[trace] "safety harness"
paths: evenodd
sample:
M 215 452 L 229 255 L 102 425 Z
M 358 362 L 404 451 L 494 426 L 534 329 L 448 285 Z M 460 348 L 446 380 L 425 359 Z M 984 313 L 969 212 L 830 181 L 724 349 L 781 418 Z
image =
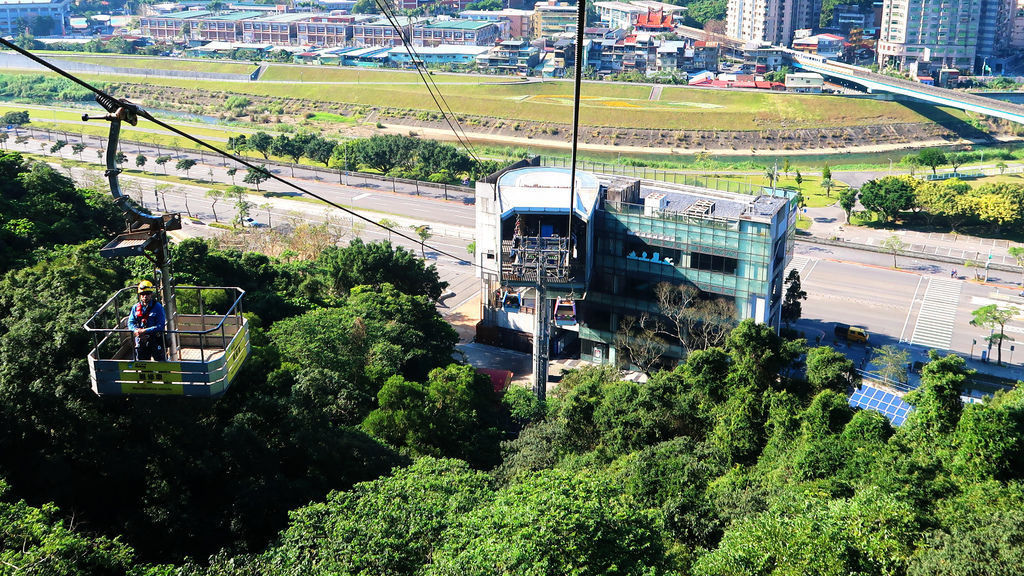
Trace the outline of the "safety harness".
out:
M 155 306 L 155 302 L 151 302 L 147 308 L 143 309 L 142 301 L 136 304 L 135 311 L 135 316 L 138 320 L 140 327 L 148 327 L 148 319 Z

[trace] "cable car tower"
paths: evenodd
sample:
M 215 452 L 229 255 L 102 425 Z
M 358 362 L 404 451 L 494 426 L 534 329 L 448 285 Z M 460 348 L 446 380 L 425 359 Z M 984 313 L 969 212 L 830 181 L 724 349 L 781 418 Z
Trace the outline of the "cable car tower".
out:
M 108 113 L 99 117 L 83 116 L 83 120 L 100 119 L 108 121 L 110 126 L 106 151 L 106 176 L 115 202 L 125 214 L 126 229 L 100 250 L 101 255 L 108 258 L 144 256 L 153 263 L 157 289 L 166 314 L 165 338 L 167 361 L 135 361 L 133 334 L 125 322 L 136 297 L 135 286 L 121 289 L 97 310 L 84 326 L 94 339 L 94 347 L 88 357 L 92 386 L 97 395 L 170 395 L 207 398 L 220 397 L 226 390 L 250 351 L 247 320 L 243 317 L 241 303 L 245 292 L 237 287 L 176 286 L 172 277 L 168 232 L 182 228 L 180 214 L 150 215 L 139 209 L 120 189 L 118 178 L 121 171 L 116 162 L 121 123 L 136 125 L 140 110 L 135 104 L 99 93 L 95 99 Z M 181 313 L 180 308 L 188 309 L 188 313 Z
M 572 156 L 570 168 L 541 167 L 537 160 L 523 160 L 486 178 L 487 188 L 478 187 L 476 207 L 478 260 L 485 293 L 492 296 L 483 307 L 483 322 L 488 322 L 486 338 L 501 342 L 509 335 L 504 329 L 519 335 L 532 327 L 533 390 L 538 399 L 546 399 L 552 334 L 566 338 L 568 332 L 580 332 L 579 308 L 586 295 L 594 265 L 596 216 L 603 188 L 601 182 L 592 174 L 576 171 L 578 144 L 579 110 L 583 63 L 582 53 L 586 2 L 579 2 L 577 8 L 576 65 L 573 118 Z M 535 294 L 532 309 L 529 305 L 529 293 Z

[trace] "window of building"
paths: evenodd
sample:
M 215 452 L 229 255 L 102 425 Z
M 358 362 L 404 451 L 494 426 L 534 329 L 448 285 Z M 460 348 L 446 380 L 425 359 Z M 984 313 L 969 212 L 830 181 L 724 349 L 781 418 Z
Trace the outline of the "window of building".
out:
M 703 253 L 694 251 L 690 253 L 690 268 L 730 274 L 735 274 L 738 261 L 734 258 Z

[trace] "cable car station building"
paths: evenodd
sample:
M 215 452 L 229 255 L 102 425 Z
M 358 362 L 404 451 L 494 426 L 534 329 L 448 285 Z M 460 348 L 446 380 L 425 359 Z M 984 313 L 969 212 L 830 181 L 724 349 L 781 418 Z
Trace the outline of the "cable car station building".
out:
M 655 287 L 662 282 L 693 285 L 705 293 L 733 301 L 738 321 L 749 318 L 779 328 L 785 267 L 792 257 L 797 206 L 793 191 L 754 187 L 750 195 L 695 186 L 625 179 L 600 180 L 593 174 L 576 171 L 576 193 L 571 194 L 569 169 L 529 166 L 506 169 L 476 183 L 476 256 L 483 297 L 477 341 L 525 351 L 534 347 L 536 376 L 539 353 L 544 358 L 543 377 L 546 382 L 546 357 L 579 339 L 581 359 L 597 363 L 620 363 L 614 340 L 623 318 L 659 314 Z M 667 354 L 682 356 L 682 347 L 672 345 Z M 549 338 L 539 325 L 553 325 Z M 570 194 L 573 198 L 572 225 L 569 216 Z

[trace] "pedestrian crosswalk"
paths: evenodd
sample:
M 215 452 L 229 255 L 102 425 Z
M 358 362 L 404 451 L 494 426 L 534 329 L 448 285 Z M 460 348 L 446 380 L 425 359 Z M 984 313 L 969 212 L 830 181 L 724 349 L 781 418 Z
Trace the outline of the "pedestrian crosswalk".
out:
M 783 278 L 787 278 L 791 270 L 797 270 L 801 278 L 804 279 L 804 270 L 811 260 L 811 259 L 806 256 L 802 256 L 794 255 L 786 269 Z
M 930 278 L 910 341 L 911 345 L 919 345 L 942 350 L 949 350 L 951 342 L 955 318 L 961 291 L 962 283 L 958 281 L 934 278 Z

